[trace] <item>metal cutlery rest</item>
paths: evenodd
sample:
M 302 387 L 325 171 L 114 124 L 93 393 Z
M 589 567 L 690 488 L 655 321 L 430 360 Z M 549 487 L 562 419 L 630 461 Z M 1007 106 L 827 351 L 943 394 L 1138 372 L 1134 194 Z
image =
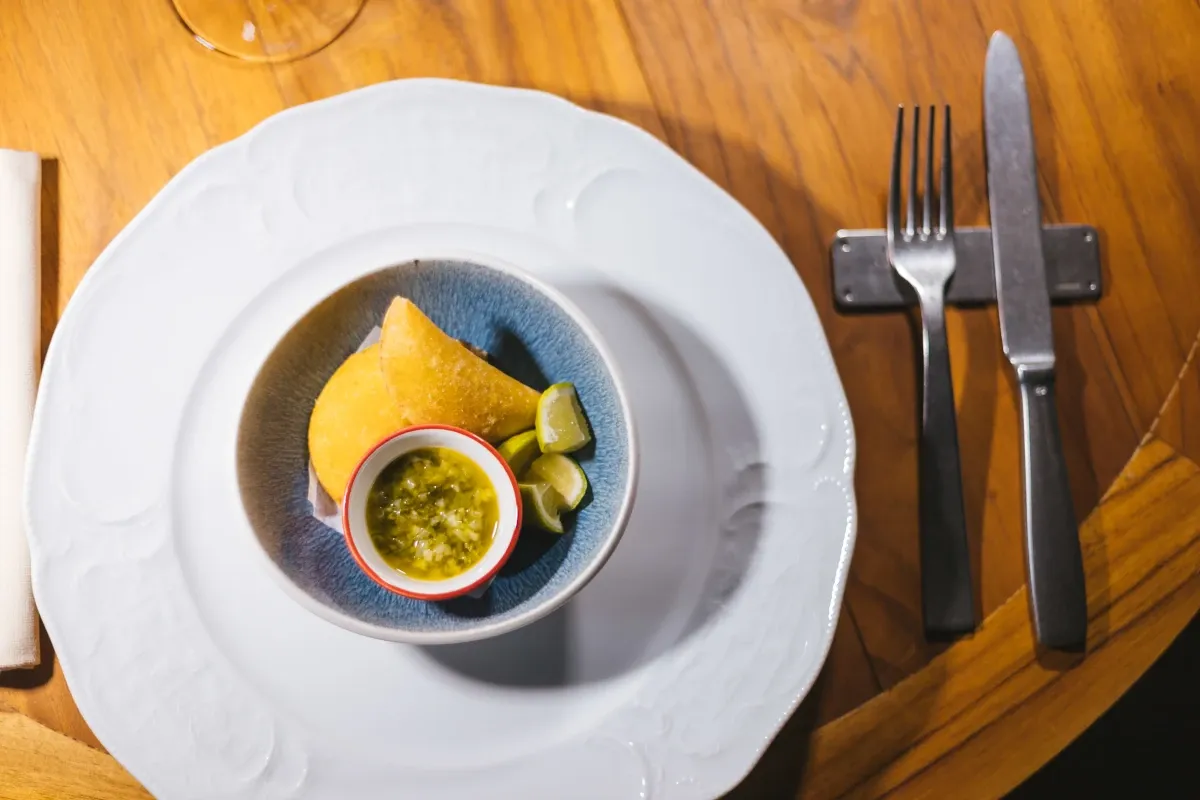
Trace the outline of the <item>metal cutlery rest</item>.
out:
M 831 256 L 835 302 L 840 311 L 863 311 L 916 306 L 916 297 L 892 268 L 887 259 L 885 230 L 880 229 L 838 230 L 831 247 Z M 1043 244 L 1050 297 L 1054 302 L 1093 301 L 1099 299 L 1102 290 L 1099 239 L 1096 229 L 1088 225 L 1043 225 Z M 959 228 L 956 234 L 957 268 L 947 287 L 946 303 L 953 305 L 968 306 L 995 304 L 996 298 L 990 227 Z

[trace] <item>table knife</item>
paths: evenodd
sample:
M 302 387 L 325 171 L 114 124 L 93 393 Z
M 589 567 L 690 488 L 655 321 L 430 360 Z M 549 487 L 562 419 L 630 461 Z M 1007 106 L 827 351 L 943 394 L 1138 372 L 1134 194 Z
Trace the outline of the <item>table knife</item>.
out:
M 1031 614 L 1038 643 L 1047 648 L 1081 651 L 1086 646 L 1087 606 L 1080 544 L 1063 452 L 1055 396 L 1055 355 L 1043 251 L 1034 143 L 1024 71 L 1015 43 L 1001 31 L 991 37 L 986 59 L 984 97 L 986 160 L 996 288 L 1004 353 L 1015 370 L 1020 393 L 1022 425 L 1023 519 Z

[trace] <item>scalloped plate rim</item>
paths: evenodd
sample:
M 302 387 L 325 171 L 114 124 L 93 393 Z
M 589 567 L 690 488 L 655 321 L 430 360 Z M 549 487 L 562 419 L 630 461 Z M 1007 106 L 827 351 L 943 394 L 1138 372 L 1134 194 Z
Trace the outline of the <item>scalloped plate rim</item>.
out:
M 421 78 L 385 82 L 285 109 L 261 121 L 241 135 L 200 154 L 175 175 L 102 251 L 78 284 L 57 325 L 44 362 L 44 373 L 54 374 L 65 356 L 65 334 L 76 322 L 76 318 L 99 290 L 99 282 L 112 270 L 121 247 L 149 223 L 158 209 L 186 189 L 192 180 L 216 160 L 249 145 L 266 132 L 300 119 L 319 109 L 326 111 L 376 93 L 382 95 L 400 85 L 451 85 L 485 93 L 533 96 L 555 103 L 564 111 L 605 120 L 652 142 L 663 151 L 663 159 L 676 161 L 673 167 L 686 166 L 693 176 L 727 197 L 723 189 L 651 134 L 624 120 L 580 107 L 563 98 L 537 90 L 483 85 L 445 79 Z M 782 708 L 762 736 L 748 750 L 753 757 L 719 783 L 708 786 L 718 794 L 733 788 L 750 772 L 778 732 L 811 689 L 830 650 L 845 589 L 857 531 L 857 516 L 853 482 L 856 454 L 853 426 L 835 365 L 829 357 L 828 377 L 840 398 L 837 422 L 844 426 L 846 440 L 840 472 L 846 479 L 845 491 L 849 506 L 828 609 L 815 665 L 799 684 L 786 708 Z M 54 558 L 38 538 L 32 507 L 35 488 L 31 480 L 25 490 L 23 508 L 30 540 L 34 588 L 39 604 L 49 607 L 54 604 L 42 579 L 47 563 Z M 40 393 L 29 438 L 27 473 L 32 475 L 38 452 L 46 435 L 45 401 Z M 70 687 L 85 687 L 87 682 L 82 679 L 85 666 L 65 657 L 59 660 Z M 65 632 L 53 612 L 44 616 L 45 626 L 57 642 Z M 764 236 L 771 236 L 743 206 L 730 200 Z M 106 727 L 102 712 L 95 712 L 88 721 L 98 730 Z

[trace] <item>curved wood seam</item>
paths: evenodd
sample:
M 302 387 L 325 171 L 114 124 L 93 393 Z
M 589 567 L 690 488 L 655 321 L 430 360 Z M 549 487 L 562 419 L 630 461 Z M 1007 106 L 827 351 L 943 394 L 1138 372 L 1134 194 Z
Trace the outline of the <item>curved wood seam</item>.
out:
M 1191 346 L 1173 385 L 1140 445 L 1118 477 L 1103 496 L 1100 507 L 1124 497 L 1154 478 L 1161 471 L 1179 460 L 1197 467 L 1194 461 L 1164 445 L 1169 452 L 1164 453 L 1162 458 L 1135 477 L 1128 474 L 1130 467 L 1139 455 L 1144 455 L 1143 448 L 1153 437 L 1153 431 L 1157 429 L 1162 418 L 1180 390 L 1185 376 L 1200 349 L 1200 333 Z M 1020 703 L 1009 707 L 999 716 L 985 723 L 966 738 L 928 763 L 887 791 L 892 791 L 908 783 L 940 761 L 966 745 L 974 738 L 1010 715 L 1043 692 L 1045 685 Z M 1108 611 L 1118 602 L 1159 574 L 1163 568 L 1183 555 L 1195 544 L 1197 536 L 1193 535 L 1164 561 L 1156 565 L 1136 582 L 1093 614 L 1089 614 L 1089 621 L 1093 621 Z M 1181 589 L 1181 584 L 1174 587 L 1153 606 L 1116 630 L 1109 632 L 1096 651 L 1106 648 L 1115 636 L 1133 625 L 1169 600 L 1170 594 Z M 1031 650 L 1029 658 L 1020 664 L 1002 680 L 989 689 L 988 693 L 995 692 L 1030 668 L 1036 662 L 1036 655 Z M 893 758 L 846 790 L 852 792 L 883 772 L 896 759 Z M 949 725 L 970 711 L 969 705 L 952 715 L 938 727 Z M 1022 587 L 988 618 L 992 617 L 1004 607 L 1025 595 L 1026 589 Z M 923 742 L 935 733 L 935 729 L 912 741 L 906 749 L 910 750 Z M 982 652 L 960 665 L 960 669 L 968 667 L 986 653 Z M 1101 709 L 1097 709 L 1096 718 L 1116 701 L 1120 695 L 1114 697 Z M 1059 679 L 1055 678 L 1045 686 L 1054 685 Z M 857 712 L 850 712 L 843 719 Z M 869 703 L 859 708 L 868 707 Z
M 1165 468 L 1180 460 L 1188 463 L 1192 463 L 1190 459 L 1179 455 L 1172 450 L 1160 460 L 1130 479 L 1127 474 L 1129 463 L 1122 471 L 1122 476 L 1126 476 L 1126 482 L 1114 481 L 1114 487 L 1119 486 L 1118 490 L 1104 497 L 1107 499 L 1116 499 L 1124 496 L 1136 489 L 1143 486 Z M 1003 609 L 1013 602 L 1023 602 L 1027 589 L 1023 586 L 1016 591 L 990 615 L 983 622 L 980 631 Z M 984 658 L 989 658 L 991 654 L 982 650 L 963 661 L 960 667 L 968 667 Z M 1109 610 L 1120 597 L 1112 600 L 1094 614 L 1089 613 L 1089 622 L 1097 618 L 1100 614 Z M 1121 595 L 1123 597 L 1143 583 L 1144 579 Z M 969 709 L 964 710 L 949 718 L 946 722 L 951 722 Z M 1031 650 L 1031 657 L 1028 661 L 1022 662 L 1022 665 L 1031 663 L 1035 658 Z M 999 688 L 1009 678 L 1006 678 L 992 688 Z M 1184 545 L 1172 558 L 1188 548 Z M 923 739 L 913 740 L 912 745 L 920 743 Z M 1084 522 L 1085 526 L 1089 524 L 1092 515 L 1089 515 L 1089 519 Z M 1153 571 L 1160 569 L 1164 564 L 1158 564 Z M 1133 455 L 1137 456 L 1144 451 L 1140 450 Z M 834 724 L 839 720 L 834 720 L 827 724 Z M 1200 472 L 1200 465 L 1194 465 Z M 856 712 L 849 712 L 844 718 Z M 1135 458 L 1131 458 L 1129 464 L 1133 462 Z M 1105 504 L 1101 503 L 1097 510 Z M 1008 677 L 1012 677 L 1011 673 Z
M 121 800 L 150 797 L 149 792 L 110 755 L 57 732 L 16 711 L 0 714 L 0 798 L 63 798 L 70 797 Z
M 1043 695 L 1047 690 L 1056 686 L 1066 673 L 1060 673 L 1018 702 L 1011 705 L 998 715 L 982 723 L 977 729 L 954 745 L 943 751 L 935 758 L 911 773 L 901 781 L 885 791 L 889 794 L 903 787 L 948 757 L 961 750 L 977 737 L 1020 710 L 1023 706 Z M 1110 633 L 1093 648 L 1088 651 L 1088 657 L 1093 657 L 1111 646 L 1121 633 L 1153 615 L 1170 602 L 1175 592 L 1187 585 L 1186 579 L 1152 605 Z M 997 689 L 1025 673 L 1038 662 L 1032 658 L 997 685 Z M 1159 565 L 1121 597 L 1126 597 L 1168 564 L 1164 563 Z M 1097 708 L 1095 718 L 1099 718 L 1120 697 L 1115 697 L 1103 708 Z M 1199 537 L 1193 537 L 1188 546 L 1180 549 L 1179 556 L 1194 545 Z M 1200 581 L 1200 576 L 1196 576 L 1191 581 Z M 850 791 L 862 785 L 863 781 L 853 787 Z M 1035 771 L 1041 765 L 1033 765 Z M 1172 556 L 1172 562 L 1178 556 Z M 882 769 L 871 777 L 879 774 Z
M 103 747 L 98 747 L 70 733 L 58 730 L 49 726 L 18 708 L 7 706 L 0 704 L 0 714 L 10 712 L 27 719 L 45 728 L 55 734 L 69 740 L 74 743 L 87 748 L 92 751 L 116 759 Z M 0 800 L 5 800 L 1 794 Z
M 1155 503 L 1157 498 L 1180 490 L 1193 483 L 1192 490 L 1196 494 L 1196 485 L 1200 480 L 1200 467 L 1162 442 L 1155 441 L 1152 446 L 1154 452 L 1146 453 L 1147 448 L 1139 448 L 1139 455 L 1148 461 L 1137 474 L 1130 474 L 1130 466 L 1123 471 L 1122 479 L 1115 482 L 1124 484 L 1120 494 L 1125 495 L 1127 489 L 1152 483 L 1158 484 L 1148 502 Z M 903 688 L 912 691 L 919 683 L 914 683 L 926 670 L 943 666 L 948 656 L 945 652 L 923 670 L 909 677 L 892 689 L 837 720 L 817 730 L 817 738 L 824 739 L 838 735 L 845 741 L 832 743 L 834 755 L 818 760 L 829 767 L 840 752 L 846 752 L 851 740 L 860 741 L 859 732 L 846 725 L 854 725 L 853 721 L 873 713 L 881 713 L 885 716 L 895 716 L 895 710 L 891 706 L 908 702 L 898 698 L 897 691 Z M 1005 676 L 990 686 L 981 687 L 977 692 L 969 692 L 960 701 L 964 707 L 951 714 L 921 736 L 906 742 L 897 750 L 885 756 L 885 761 L 864 778 L 858 780 L 849 787 L 842 787 L 834 791 L 839 794 L 859 788 L 867 781 L 883 772 L 905 754 L 930 737 L 950 726 L 981 699 L 993 695 L 1007 683 L 1034 664 L 1035 658 L 1031 637 L 1025 658 L 1010 666 Z M 1165 554 L 1157 553 L 1158 563 L 1139 576 L 1129 576 L 1134 579 L 1133 585 L 1123 586 L 1120 594 L 1110 599 L 1089 616 L 1093 621 L 1141 588 L 1153 584 L 1153 578 L 1161 573 L 1164 567 L 1177 567 L 1182 558 L 1192 550 L 1200 536 L 1200 524 L 1195 524 L 1185 544 Z M 984 622 L 996 620 L 993 624 L 1011 624 L 1016 612 L 1023 618 L 1026 614 L 1009 609 L 1015 602 L 1024 605 L 1025 590 L 1023 588 Z M 1118 627 L 1105 633 L 1104 638 L 1093 643 L 1093 653 L 1105 649 L 1099 645 L 1110 641 L 1134 625 L 1150 611 L 1142 608 L 1135 618 L 1126 620 Z M 1120 541 L 1110 535 L 1106 536 L 1101 520 L 1097 520 L 1095 511 L 1086 524 L 1093 529 L 1093 541 L 1088 543 L 1092 548 L 1104 541 Z M 1162 595 L 1151 608 L 1158 606 L 1185 585 L 1197 571 L 1193 569 L 1181 579 L 1163 587 Z M 961 653 L 964 648 L 976 649 L 993 657 L 994 651 L 984 649 L 976 637 L 952 648 L 949 652 Z M 1164 465 L 1173 465 L 1186 471 L 1180 480 L 1159 475 Z M 967 740 L 945 751 L 912 775 L 905 776 L 900 785 L 910 780 L 930 765 L 936 763 Z M 966 667 L 980 659 L 978 653 L 972 653 L 970 659 L 954 665 L 954 673 L 971 672 Z M 1140 545 L 1134 545 L 1138 550 L 1154 543 L 1156 538 L 1151 532 L 1142 532 Z M 1080 731 L 1121 695 L 1118 691 L 1103 708 L 1096 708 L 1096 714 L 1082 726 Z M 1141 511 L 1136 504 L 1122 504 L 1125 514 L 1135 516 Z M 1192 513 L 1179 520 L 1179 525 L 1187 525 L 1196 514 Z M 974 735 L 1003 718 L 1003 715 L 985 723 L 985 727 L 975 731 Z M 1014 708 L 1027 704 L 1031 697 L 1025 696 Z M 997 618 L 1005 608 L 1006 623 L 1001 623 Z M 1114 505 L 1111 497 L 1097 509 Z M 913 697 L 930 696 L 928 692 L 918 692 Z M 1157 453 L 1163 456 L 1154 462 L 1150 461 Z M 861 764 L 855 769 L 860 769 L 869 765 Z M 1046 760 L 1054 753 L 1047 753 Z M 1051 682 L 1058 680 L 1056 675 Z
M 1035 689 L 995 718 L 987 721 L 933 758 L 902 777 L 895 783 L 863 789 L 864 785 L 883 774 L 891 762 L 875 772 L 867 779 L 856 783 L 849 789 L 839 788 L 831 792 L 816 792 L 814 796 L 867 796 L 872 797 L 889 796 L 909 786 L 932 768 L 945 764 L 980 736 L 1017 713 L 1027 711 L 1031 705 L 1046 695 L 1044 689 L 1054 684 L 1053 680 L 1050 684 Z M 1154 604 L 1144 612 L 1129 620 L 1121 629 L 1121 635 L 1135 632 L 1140 624 L 1156 616 L 1174 602 L 1179 590 L 1190 585 L 1195 587 L 1196 579 L 1192 578 Z M 1010 774 L 1004 779 L 1010 789 L 1056 754 L 1060 748 L 1034 754 L 1033 759 L 1025 762 L 1019 775 Z M 1109 705 L 1089 710 L 1086 719 L 1079 721 L 1079 731 L 1087 728 Z M 1113 701 L 1141 675 L 1140 669 L 1138 674 L 1126 675 L 1122 690 L 1113 694 Z M 1096 648 L 1091 654 L 1093 658 L 1108 650 L 1108 645 L 1116 643 L 1114 638 L 1109 638 L 1104 645 Z M 1171 642 L 1167 641 L 1162 643 L 1147 665 L 1157 659 Z M 1060 746 L 1064 746 L 1079 734 L 1075 731 Z M 1183 621 L 1172 634 L 1172 639 L 1187 621 Z M 1196 604 L 1189 613 L 1188 619 L 1200 605 Z
M 1172 387 L 1143 439 L 1143 443 L 1155 433 L 1167 409 L 1171 404 L 1177 394 L 1181 389 L 1184 377 L 1191 366 L 1200 346 L 1200 333 L 1198 333 L 1189 351 Z
M 1130 476 L 1128 472 L 1134 459 L 1130 459 L 1117 478 L 1103 496 L 1098 509 L 1109 502 L 1126 496 L 1157 474 L 1171 465 L 1177 458 L 1192 463 L 1200 470 L 1200 465 L 1195 465 L 1190 459 L 1173 451 L 1174 455 L 1163 459 L 1136 475 Z M 1140 447 L 1135 456 L 1142 452 L 1142 448 Z M 1153 437 L 1152 440 L 1162 441 Z
M 1058 682 L 1065 673 L 1060 673 L 1032 693 L 1008 707 L 999 715 L 983 723 L 968 736 L 935 757 L 886 791 L 894 791 L 967 744 L 976 737 Z M 1196 533 L 1162 562 L 1157 564 L 1119 595 L 1089 615 L 1089 622 L 1100 619 L 1118 602 L 1126 598 L 1143 586 L 1166 567 L 1178 560 L 1200 540 L 1200 528 Z M 1119 634 L 1132 626 L 1170 600 L 1171 594 L 1186 584 L 1186 580 L 1171 589 L 1150 607 L 1107 634 L 1087 650 L 1090 657 L 1105 649 Z M 1003 678 L 980 693 L 980 697 L 996 693 L 1038 664 L 1036 652 L 1030 651 L 1025 659 L 1021 660 Z M 942 720 L 937 727 L 914 739 L 898 755 L 913 749 L 928 740 L 939 730 L 949 726 L 973 711 L 971 704 L 964 704 L 963 708 Z M 874 772 L 867 773 L 843 792 L 849 794 L 883 773 L 896 759 L 882 763 Z M 1000 607 L 1005 608 L 1014 603 L 1024 603 L 1027 592 L 1024 586 Z M 980 657 L 991 654 L 982 649 L 979 654 L 960 665 L 960 669 L 978 661 Z M 1097 718 L 1111 703 L 1098 711 Z M 859 708 L 864 709 L 872 704 L 868 703 Z
M 883 790 L 884 795 L 906 794 L 908 789 L 926 782 L 918 779 L 933 767 L 961 774 L 976 769 L 988 770 L 994 786 L 976 796 L 1000 796 L 1048 761 L 1086 729 L 1117 700 L 1166 649 L 1200 607 L 1194 552 L 1184 568 L 1191 571 L 1183 580 L 1121 626 L 1118 632 L 1092 651 L 1088 660 L 1034 690 L 948 747 L 936 757 Z M 1038 711 L 1065 697 L 1088 698 L 1088 679 L 1099 676 L 1086 675 L 1088 668 L 1104 658 L 1110 650 L 1125 654 L 1126 659 L 1138 660 L 1142 653 L 1149 653 L 1137 670 L 1116 671 L 1115 687 L 1110 685 L 1102 704 L 1087 703 L 1073 705 L 1064 725 L 1061 717 L 1046 736 L 1058 740 L 1051 748 L 1026 747 L 1020 763 L 1003 764 L 1006 754 L 981 753 L 974 741 L 987 734 L 994 741 L 1021 735 L 1021 730 Z M 1169 634 L 1143 643 L 1141 635 L 1161 627 L 1163 620 L 1173 618 Z M 1015 720 L 1016 731 L 1008 723 L 1015 717 L 1024 717 L 1024 723 Z M 1042 691 L 1050 685 L 1056 686 L 1056 693 Z M 1003 784 L 1005 789 L 996 791 L 995 783 Z M 1185 617 L 1175 613 L 1182 609 L 1187 612 Z M 1142 648 L 1136 656 L 1132 651 L 1136 648 Z
M 1113 640 L 1067 673 L 1051 692 L 1031 691 L 1039 676 L 1030 674 L 1023 680 L 1029 696 L 979 732 L 957 729 L 944 732 L 943 745 L 952 744 L 954 751 L 925 768 L 910 772 L 917 764 L 910 759 L 906 770 L 903 756 L 892 771 L 874 786 L 855 792 L 855 797 L 914 797 L 947 796 L 943 787 L 958 786 L 951 796 L 962 798 L 998 798 L 1006 795 L 1067 746 L 1109 709 L 1112 699 L 1121 697 L 1164 652 L 1200 609 L 1200 581 L 1189 579 L 1167 596 L 1146 592 L 1163 599 Z M 1197 574 L 1194 562 L 1181 567 Z M 1092 701 L 1098 694 L 1103 702 L 1098 705 Z

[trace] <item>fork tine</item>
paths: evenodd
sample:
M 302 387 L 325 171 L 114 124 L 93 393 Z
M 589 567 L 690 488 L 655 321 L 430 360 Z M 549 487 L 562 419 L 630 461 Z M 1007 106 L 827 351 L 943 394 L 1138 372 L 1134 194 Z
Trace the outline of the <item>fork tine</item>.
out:
M 932 209 L 933 187 L 933 168 L 935 125 L 935 106 L 929 106 L 929 126 L 927 138 L 927 147 L 925 163 L 924 193 L 923 200 L 923 223 L 921 231 L 926 238 L 932 233 L 933 218 Z
M 919 145 L 920 107 L 915 105 L 913 111 L 912 144 L 910 162 L 910 179 L 907 199 L 906 234 L 908 238 L 914 237 L 916 229 L 915 222 L 917 202 L 916 198 L 919 162 Z
M 887 233 L 889 246 L 895 241 L 896 233 L 899 228 L 900 206 L 900 190 L 902 147 L 902 140 L 904 124 L 904 108 L 901 104 L 898 110 L 894 141 L 893 156 L 887 210 Z
M 945 106 L 942 162 L 940 182 L 940 215 L 939 226 L 940 232 L 944 235 L 952 233 L 954 228 L 952 164 L 951 147 L 951 109 L 949 105 Z

